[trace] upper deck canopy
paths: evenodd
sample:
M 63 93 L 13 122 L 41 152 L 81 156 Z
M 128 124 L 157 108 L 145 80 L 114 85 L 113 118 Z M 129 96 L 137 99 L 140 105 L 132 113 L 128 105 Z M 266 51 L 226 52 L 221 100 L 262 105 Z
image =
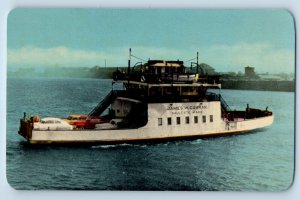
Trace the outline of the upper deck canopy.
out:
M 183 61 L 172 61 L 156 60 L 149 60 L 148 63 L 147 63 L 149 67 L 173 67 L 177 68 L 180 67 L 184 67 L 183 65 Z
M 139 62 L 130 69 L 130 64 L 127 72 L 118 70 L 113 74 L 113 82 L 123 82 L 127 84 L 138 84 L 142 85 L 147 84 L 151 84 L 151 87 L 168 87 L 168 85 L 172 84 L 172 86 L 183 86 L 177 84 L 185 84 L 184 86 L 187 87 L 191 86 L 194 87 L 200 86 L 207 87 L 216 87 L 221 88 L 218 75 L 209 75 L 202 72 L 206 70 L 201 70 L 201 66 L 196 63 L 192 63 L 190 67 L 184 66 L 184 62 L 179 60 L 175 61 L 153 60 L 149 60 L 145 63 Z M 192 64 L 196 64 L 197 65 L 192 67 Z M 189 85 L 193 83 L 195 85 Z
M 157 83 L 159 84 L 151 83 L 147 83 L 143 82 L 133 81 L 121 80 L 123 81 L 113 81 L 113 83 L 118 82 L 122 82 L 126 84 L 130 84 L 135 85 L 145 86 L 149 88 L 154 87 L 198 87 L 203 86 L 201 87 L 216 88 L 221 88 L 221 84 L 219 83 L 178 83 L 180 82 L 174 83 Z

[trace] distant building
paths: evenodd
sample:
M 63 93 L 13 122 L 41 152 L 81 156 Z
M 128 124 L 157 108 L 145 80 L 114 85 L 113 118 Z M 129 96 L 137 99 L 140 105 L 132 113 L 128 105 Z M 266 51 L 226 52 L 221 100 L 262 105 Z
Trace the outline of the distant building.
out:
M 246 67 L 245 68 L 245 76 L 255 76 L 255 70 L 254 72 L 255 68 L 254 67 L 250 67 L 248 66 Z

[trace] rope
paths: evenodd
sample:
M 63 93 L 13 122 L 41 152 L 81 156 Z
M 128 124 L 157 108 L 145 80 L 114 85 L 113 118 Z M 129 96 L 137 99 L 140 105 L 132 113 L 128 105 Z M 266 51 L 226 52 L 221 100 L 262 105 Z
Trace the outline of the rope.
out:
M 197 57 L 193 58 L 189 60 L 184 61 L 187 62 L 197 59 Z
M 135 56 L 131 54 L 131 56 L 135 58 L 143 61 L 145 62 L 147 61 L 143 59 Z

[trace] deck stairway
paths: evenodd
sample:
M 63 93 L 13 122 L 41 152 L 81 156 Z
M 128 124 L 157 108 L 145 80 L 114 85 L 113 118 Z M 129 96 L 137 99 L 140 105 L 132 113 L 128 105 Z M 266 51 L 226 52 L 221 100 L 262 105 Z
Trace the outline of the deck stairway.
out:
M 231 111 L 231 109 L 224 99 L 223 99 L 221 95 L 219 93 L 219 97 L 221 104 L 222 108 L 226 111 Z
M 216 94 L 211 92 L 207 92 L 206 95 L 207 98 L 212 101 L 220 101 L 222 109 L 223 110 L 227 112 L 227 111 L 231 111 L 231 109 L 224 99 L 222 98 L 221 94 Z
M 111 91 L 103 100 L 99 102 L 97 106 L 87 115 L 89 116 L 100 116 L 107 108 L 116 98 L 118 94 L 118 91 L 116 90 L 111 90 Z

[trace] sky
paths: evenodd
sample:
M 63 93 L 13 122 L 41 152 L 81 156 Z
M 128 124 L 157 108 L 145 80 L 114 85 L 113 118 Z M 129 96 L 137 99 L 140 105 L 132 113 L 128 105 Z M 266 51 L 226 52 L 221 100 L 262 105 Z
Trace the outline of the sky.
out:
M 18 8 L 10 12 L 8 19 L 8 50 L 8 69 L 19 67 L 33 67 L 37 68 L 61 66 L 68 67 L 92 67 L 96 65 L 101 66 L 127 66 L 128 52 L 130 47 L 134 56 L 147 60 L 149 59 L 180 60 L 186 61 L 196 57 L 196 53 L 199 52 L 199 63 L 206 63 L 214 67 L 217 72 L 243 72 L 246 66 L 255 67 L 256 73 L 293 73 L 295 69 L 295 33 L 293 17 L 288 11 L 281 9 L 150 9 L 107 9 L 101 8 L 97 9 L 55 8 Z M 132 57 L 132 64 L 141 61 Z

